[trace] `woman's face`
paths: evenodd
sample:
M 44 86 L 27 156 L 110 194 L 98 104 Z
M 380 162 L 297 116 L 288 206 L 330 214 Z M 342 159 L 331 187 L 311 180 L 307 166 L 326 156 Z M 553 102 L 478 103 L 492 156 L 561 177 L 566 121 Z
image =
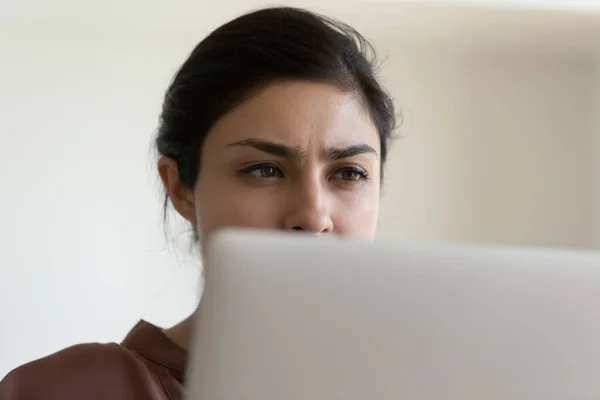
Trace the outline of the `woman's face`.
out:
M 201 242 L 205 242 L 212 232 L 222 227 L 240 227 L 282 230 L 301 230 L 317 234 L 333 234 L 368 239 L 374 236 L 377 224 L 380 189 L 380 143 L 378 133 L 367 112 L 357 96 L 327 84 L 300 82 L 271 84 L 220 119 L 209 132 L 202 147 L 199 175 L 195 187 L 183 195 L 169 191 L 175 206 L 182 215 L 197 226 Z

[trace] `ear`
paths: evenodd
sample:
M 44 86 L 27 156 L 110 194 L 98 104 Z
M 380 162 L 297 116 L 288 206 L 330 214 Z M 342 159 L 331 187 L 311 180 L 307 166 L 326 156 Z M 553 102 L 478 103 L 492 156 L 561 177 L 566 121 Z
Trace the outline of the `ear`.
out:
M 163 184 L 175 209 L 182 217 L 190 222 L 195 226 L 196 224 L 196 219 L 194 203 L 193 189 L 187 187 L 180 182 L 177 163 L 172 158 L 161 156 L 157 164 L 159 174 Z

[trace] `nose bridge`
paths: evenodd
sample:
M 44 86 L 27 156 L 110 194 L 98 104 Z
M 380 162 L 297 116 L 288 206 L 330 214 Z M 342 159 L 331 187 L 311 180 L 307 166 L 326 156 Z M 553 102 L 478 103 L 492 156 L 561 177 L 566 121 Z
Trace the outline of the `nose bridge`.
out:
M 323 184 L 316 174 L 309 174 L 299 181 L 297 189 L 298 193 L 298 197 L 300 205 L 309 208 L 313 208 L 314 210 L 318 210 L 322 208 L 324 204 L 324 191 Z
M 290 211 L 285 221 L 286 229 L 302 230 L 318 233 L 326 232 L 332 230 L 332 221 L 330 217 L 330 201 L 326 188 L 324 184 L 317 174 L 308 174 L 297 181 L 294 188 L 291 192 L 292 197 L 290 200 Z

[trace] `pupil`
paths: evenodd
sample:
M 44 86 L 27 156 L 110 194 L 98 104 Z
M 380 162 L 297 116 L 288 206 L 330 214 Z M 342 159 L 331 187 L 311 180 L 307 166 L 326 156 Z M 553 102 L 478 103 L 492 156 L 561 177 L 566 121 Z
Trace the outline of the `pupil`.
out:
M 263 171 L 263 177 L 272 177 L 274 174 L 274 168 L 272 167 L 265 167 Z

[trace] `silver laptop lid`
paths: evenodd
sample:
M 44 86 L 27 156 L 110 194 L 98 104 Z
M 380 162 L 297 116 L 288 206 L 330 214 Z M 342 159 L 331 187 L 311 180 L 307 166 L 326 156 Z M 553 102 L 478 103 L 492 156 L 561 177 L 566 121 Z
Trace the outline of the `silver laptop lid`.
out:
M 197 320 L 187 379 L 188 400 L 309 400 L 486 399 L 600 399 L 600 266 L 600 254 L 500 248 L 400 245 L 392 243 L 365 243 L 294 235 L 251 232 L 225 232 L 206 249 L 206 284 Z

